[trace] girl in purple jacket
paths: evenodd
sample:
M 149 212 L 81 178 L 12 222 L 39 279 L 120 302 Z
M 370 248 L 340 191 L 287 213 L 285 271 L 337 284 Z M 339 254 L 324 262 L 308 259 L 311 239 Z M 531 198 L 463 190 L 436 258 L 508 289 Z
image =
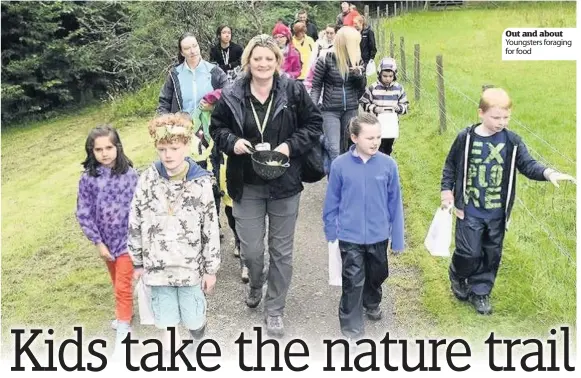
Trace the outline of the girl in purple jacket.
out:
M 125 348 L 120 343 L 130 331 L 130 324 L 133 314 L 133 290 L 132 286 L 133 266 L 127 247 L 129 210 L 139 175 L 125 154 L 117 130 L 107 125 L 95 127 L 87 136 L 85 147 L 87 157 L 82 164 L 85 169 L 80 179 L 77 202 L 76 217 L 85 236 L 95 245 L 98 255 L 105 261 L 111 277 L 115 295 L 117 332 L 115 353 L 121 352 Z

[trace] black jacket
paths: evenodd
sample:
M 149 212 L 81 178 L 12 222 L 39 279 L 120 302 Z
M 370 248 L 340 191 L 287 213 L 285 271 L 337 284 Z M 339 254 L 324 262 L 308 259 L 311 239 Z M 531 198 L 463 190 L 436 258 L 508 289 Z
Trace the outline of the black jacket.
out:
M 323 98 L 321 106 L 321 110 L 330 111 L 344 111 L 358 109 L 360 99 L 365 91 L 367 80 L 365 73 L 365 68 L 360 61 L 362 72 L 351 72 L 346 81 L 343 80 L 336 64 L 336 57 L 335 53 L 329 52 L 322 58 L 317 59 L 312 83 L 311 98 L 317 104 L 323 89 Z
M 272 114 L 265 133 L 271 135 L 269 140 L 272 150 L 285 141 L 288 145 L 290 154 L 290 166 L 282 176 L 276 179 L 265 183 L 269 188 L 271 198 L 276 199 L 286 198 L 295 195 L 304 189 L 301 177 L 302 172 L 301 164 L 306 153 L 310 151 L 318 141 L 322 133 L 322 117 L 321 113 L 309 97 L 303 84 L 295 80 L 276 76 L 273 84 L 274 98 Z M 238 201 L 242 198 L 244 181 L 244 165 L 250 161 L 250 155 L 235 155 L 234 146 L 237 140 L 241 138 L 247 139 L 244 133 L 244 122 L 246 115 L 245 97 L 249 93 L 248 76 L 241 76 L 233 84 L 225 88 L 212 114 L 210 125 L 210 133 L 219 150 L 228 155 L 226 174 L 227 189 L 233 201 Z
M 505 129 L 503 132 L 507 132 L 507 156 L 503 172 L 503 187 L 501 193 L 501 198 L 505 208 L 507 230 L 510 220 L 510 216 L 514 202 L 516 189 L 516 170 L 531 180 L 542 181 L 546 181 L 544 174 L 546 167 L 531 157 L 523 141 L 518 135 L 511 131 Z M 458 135 L 452 145 L 444 165 L 441 183 L 441 190 L 452 190 L 454 197 L 454 206 L 458 209 L 462 210 L 465 206 L 464 200 L 465 182 L 465 177 L 468 166 L 466 152 L 471 150 L 475 134 L 474 130 L 480 123 L 464 128 Z
M 164 84 L 160 91 L 158 105 L 156 112 L 158 114 L 175 113 L 183 110 L 183 98 L 176 68 L 179 64 L 170 69 L 170 71 Z M 211 84 L 214 89 L 222 89 L 227 84 L 228 80 L 227 75 L 215 64 L 211 71 Z
M 243 48 L 239 45 L 231 42 L 228 48 L 229 54 L 229 61 L 226 65 L 222 53 L 223 50 L 219 42 L 211 48 L 210 53 L 210 62 L 216 64 L 225 72 L 227 72 L 241 65 L 241 59 L 243 52 Z
M 365 66 L 366 66 L 369 61 L 374 59 L 377 52 L 375 36 L 373 30 L 368 26 L 361 31 L 361 43 L 360 41 L 361 57 Z

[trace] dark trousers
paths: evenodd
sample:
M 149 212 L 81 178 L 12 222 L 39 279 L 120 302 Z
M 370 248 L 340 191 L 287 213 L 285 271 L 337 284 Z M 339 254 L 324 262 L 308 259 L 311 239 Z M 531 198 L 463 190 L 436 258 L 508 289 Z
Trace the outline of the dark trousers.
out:
M 370 245 L 363 245 L 346 242 L 340 240 L 339 245 L 342 261 L 342 294 L 339 309 L 339 320 L 342 333 L 347 337 L 361 337 L 364 333 L 364 309 L 374 309 L 379 306 L 382 298 L 382 285 L 389 275 L 387 256 L 388 240 Z
M 494 285 L 500 263 L 505 232 L 505 217 L 498 219 L 482 219 L 465 215 L 464 220 L 457 218 L 455 236 L 455 243 L 456 247 L 452 257 L 449 269 L 449 277 L 451 281 L 461 282 L 465 280 L 471 293 L 477 295 L 489 295 Z
M 393 146 L 395 139 L 393 138 L 386 138 L 381 140 L 381 144 L 379 148 L 379 151 L 384 153 L 388 155 L 391 155 Z
M 240 246 L 240 240 L 237 233 L 235 225 L 235 219 L 233 215 L 233 211 L 232 207 L 228 206 L 225 206 L 225 211 L 227 218 L 229 227 L 230 227 L 234 235 L 235 239 L 235 246 L 238 247 Z

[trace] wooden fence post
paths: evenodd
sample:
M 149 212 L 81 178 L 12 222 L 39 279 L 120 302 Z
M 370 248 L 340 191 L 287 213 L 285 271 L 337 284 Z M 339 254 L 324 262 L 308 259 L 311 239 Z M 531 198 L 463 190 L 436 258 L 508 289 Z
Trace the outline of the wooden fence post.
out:
M 406 60 L 405 51 L 404 36 L 400 37 L 400 70 L 403 81 L 407 81 L 408 79 L 406 67 Z
M 446 132 L 446 117 L 445 94 L 444 82 L 443 71 L 443 62 L 442 55 L 437 55 L 436 60 L 437 78 L 438 90 L 439 104 L 440 118 L 439 116 L 440 122 L 440 133 Z
M 418 101 L 420 100 L 420 87 L 421 83 L 420 78 L 420 45 L 415 43 L 414 48 L 414 63 L 415 61 L 414 68 L 414 76 L 415 96 L 415 100 Z

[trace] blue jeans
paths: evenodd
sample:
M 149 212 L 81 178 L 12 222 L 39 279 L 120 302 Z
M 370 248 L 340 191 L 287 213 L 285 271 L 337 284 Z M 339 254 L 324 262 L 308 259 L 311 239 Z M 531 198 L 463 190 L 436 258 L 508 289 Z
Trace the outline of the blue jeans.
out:
M 327 142 L 331 162 L 341 154 L 347 151 L 347 129 L 352 118 L 357 116 L 358 112 L 358 108 L 353 110 L 341 111 L 322 111 L 323 121 L 323 129 Z

